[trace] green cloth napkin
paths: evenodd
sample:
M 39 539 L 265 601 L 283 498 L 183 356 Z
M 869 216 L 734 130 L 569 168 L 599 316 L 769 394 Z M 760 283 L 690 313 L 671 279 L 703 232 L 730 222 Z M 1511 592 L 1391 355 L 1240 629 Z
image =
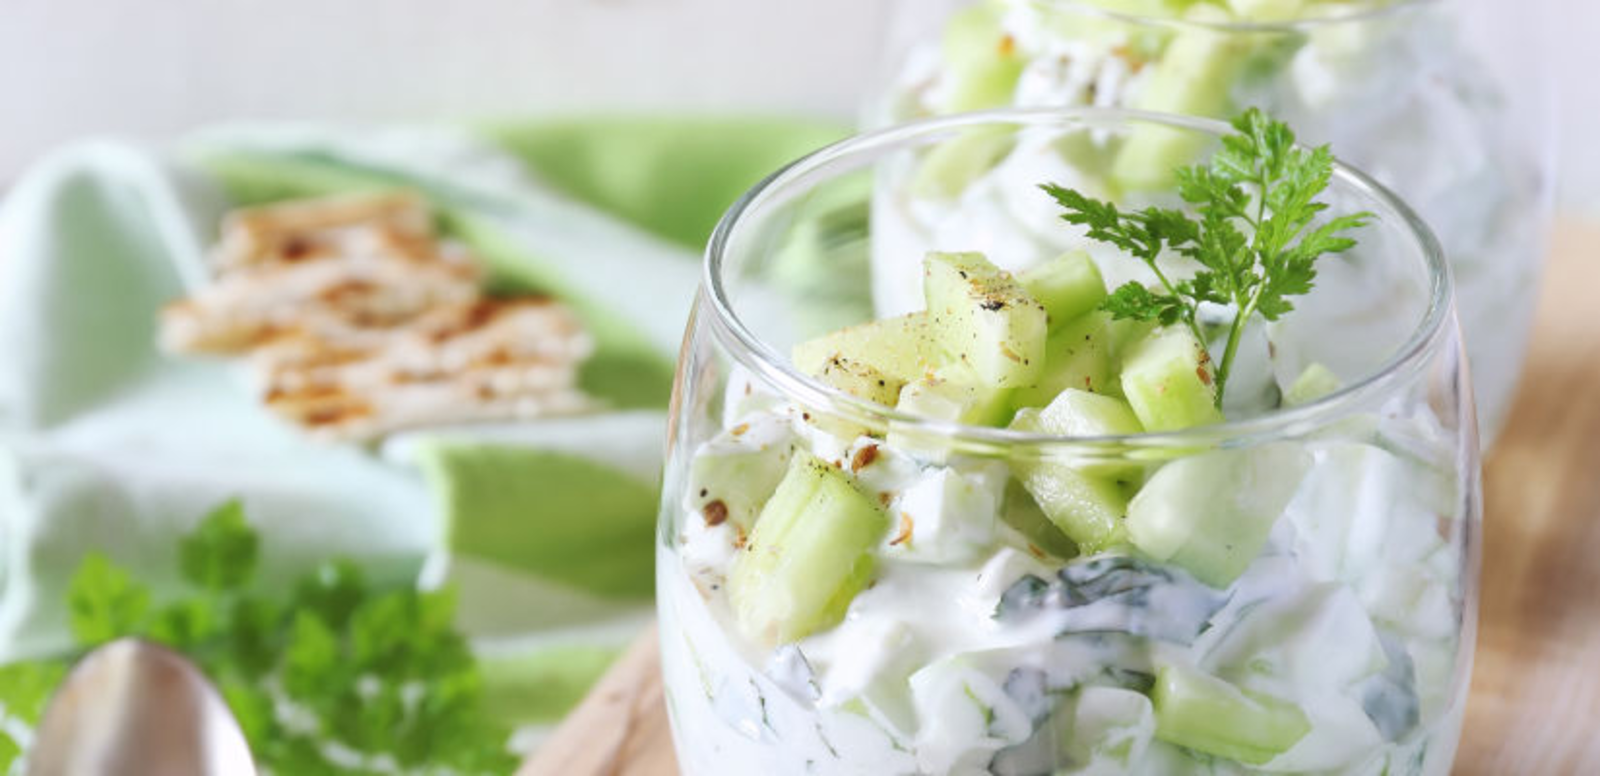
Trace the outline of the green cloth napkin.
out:
M 572 197 L 632 223 L 666 239 L 700 251 L 723 213 L 754 184 L 801 156 L 845 137 L 848 129 L 835 122 L 771 118 L 611 116 L 553 121 L 500 122 L 483 125 L 479 131 L 516 157 L 546 183 Z
M 789 159 L 843 134 L 843 129 L 804 121 L 619 118 L 458 128 L 356 128 L 309 125 L 244 125 L 200 131 L 166 154 L 107 144 L 70 148 L 41 163 L 0 204 L 0 349 L 10 364 L 0 374 L 0 661 L 57 652 L 68 644 L 61 603 L 67 577 L 85 552 L 99 550 L 168 588 L 174 541 L 218 501 L 238 496 L 264 536 L 265 585 L 281 584 L 326 555 L 355 557 L 377 579 L 460 585 L 460 621 L 481 652 L 496 707 L 523 721 L 549 722 L 577 698 L 648 616 L 660 460 L 673 361 L 699 272 L 699 250 L 715 219 L 740 192 Z M 376 449 L 314 444 L 259 411 L 240 374 L 225 364 L 168 359 L 153 349 L 155 310 L 205 279 L 203 253 L 222 211 L 240 204 L 396 185 L 422 190 L 439 208 L 443 227 L 486 259 L 503 288 L 550 290 L 573 304 L 596 335 L 600 352 L 584 381 L 618 411 L 585 418 L 419 431 L 394 436 Z
M 206 183 L 176 174 L 145 153 L 98 143 L 64 151 L 40 163 L 10 194 L 0 212 L 0 349 L 9 366 L 0 373 L 0 660 L 51 654 L 70 645 L 63 602 L 65 586 L 83 553 L 96 548 L 131 569 L 148 569 L 156 587 L 174 585 L 174 544 L 211 506 L 241 496 L 256 522 L 266 528 L 266 554 L 276 561 L 263 576 L 263 584 L 283 583 L 316 562 L 312 555 L 325 552 L 359 558 L 377 580 L 396 582 L 414 576 L 436 533 L 420 479 L 351 449 L 310 445 L 257 410 L 238 375 L 223 364 L 167 361 L 153 348 L 156 310 L 203 276 L 202 236 L 227 205 Z

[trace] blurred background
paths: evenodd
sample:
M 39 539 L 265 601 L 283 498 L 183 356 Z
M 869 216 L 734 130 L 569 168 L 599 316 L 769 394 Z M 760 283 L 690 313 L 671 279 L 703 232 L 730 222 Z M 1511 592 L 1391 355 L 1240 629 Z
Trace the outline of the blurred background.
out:
M 7 0 L 0 32 L 0 90 L 10 102 L 0 122 L 0 180 L 10 179 L 30 160 L 55 143 L 89 134 L 119 133 L 156 141 L 201 123 L 224 118 L 336 118 L 366 121 L 500 116 L 599 110 L 655 109 L 824 114 L 851 119 L 878 63 L 877 46 L 887 0 L 815 0 L 805 3 L 735 0 L 393 0 L 370 2 L 307 0 L 211 0 L 201 3 L 112 0 Z M 1600 212 L 1600 154 L 1586 138 L 1600 137 L 1600 96 L 1589 77 L 1600 70 L 1600 56 L 1591 39 L 1600 25 L 1600 5 L 1553 0 L 1476 4 L 1490 12 L 1467 14 L 1485 50 L 1503 58 L 1549 56 L 1551 76 L 1565 83 L 1558 111 L 1562 202 L 1569 208 Z

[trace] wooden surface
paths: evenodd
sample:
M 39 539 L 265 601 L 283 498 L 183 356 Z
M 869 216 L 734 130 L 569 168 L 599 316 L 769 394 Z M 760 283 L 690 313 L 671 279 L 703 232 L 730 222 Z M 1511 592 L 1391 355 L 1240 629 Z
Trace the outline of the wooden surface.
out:
M 640 637 L 547 742 L 519 770 L 517 776 L 677 776 L 660 675 L 657 629 L 653 627 Z
M 1521 394 L 1486 469 L 1483 567 L 1478 648 L 1466 723 L 1455 770 L 1458 776 L 1578 776 L 1600 773 L 1600 226 L 1565 225 L 1558 229 Z M 655 631 L 640 640 L 518 776 L 677 776 L 662 700 Z
M 1457 761 L 1457 774 L 1600 775 L 1600 293 L 1600 227 L 1568 225 L 1558 229 L 1521 393 L 1485 470 L 1484 562 L 1480 588 L 1480 632 L 1466 727 Z

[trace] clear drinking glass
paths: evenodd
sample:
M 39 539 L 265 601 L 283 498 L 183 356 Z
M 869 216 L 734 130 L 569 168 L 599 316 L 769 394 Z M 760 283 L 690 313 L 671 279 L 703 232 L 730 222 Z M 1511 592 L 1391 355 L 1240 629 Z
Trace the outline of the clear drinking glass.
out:
M 1331 143 L 1339 155 L 1403 196 L 1438 234 L 1452 265 L 1485 437 L 1492 439 L 1509 410 L 1524 357 L 1549 228 L 1553 193 L 1552 90 L 1538 47 L 1516 38 L 1540 12 L 1535 4 L 1497 3 L 1487 0 L 1395 0 L 1387 2 L 1292 0 L 1229 1 L 1232 8 L 1255 9 L 1256 21 L 1242 21 L 1216 4 L 1150 0 L 893 0 L 888 12 L 885 71 L 868 107 L 868 126 L 989 107 L 1104 106 L 1224 118 L 1247 106 L 1258 106 L 1289 123 L 1310 144 Z M 1054 256 L 1053 246 L 1039 246 L 1039 255 Z
M 930 420 L 855 398 L 803 374 L 784 356 L 793 344 L 871 311 L 873 251 L 927 248 L 878 234 L 892 219 L 860 220 L 868 196 L 892 197 L 943 148 L 996 134 L 1039 149 L 1085 149 L 1155 128 L 1214 145 L 1220 123 L 1093 109 L 988 112 L 913 123 L 851 139 L 793 163 L 735 204 L 716 231 L 677 371 L 659 537 L 658 592 L 665 685 L 680 764 L 685 775 L 1195 773 L 1446 774 L 1456 749 L 1475 634 L 1479 466 L 1471 395 L 1453 312 L 1448 272 L 1434 239 L 1408 208 L 1364 174 L 1340 166 L 1326 198 L 1336 209 L 1374 212 L 1352 252 L 1322 260 L 1318 285 L 1281 324 L 1252 338 L 1234 379 L 1266 385 L 1317 361 L 1337 374 L 1345 387 L 1305 405 L 1182 432 L 1094 438 L 1056 437 Z M 1130 539 L 1086 556 L 1049 523 L 1021 478 L 1042 472 L 1118 478 L 1140 526 L 1166 525 L 1155 540 L 1126 517 Z M 972 231 L 954 248 L 1002 253 L 1011 235 Z M 1072 168 L 1039 164 L 1039 176 L 1066 176 Z

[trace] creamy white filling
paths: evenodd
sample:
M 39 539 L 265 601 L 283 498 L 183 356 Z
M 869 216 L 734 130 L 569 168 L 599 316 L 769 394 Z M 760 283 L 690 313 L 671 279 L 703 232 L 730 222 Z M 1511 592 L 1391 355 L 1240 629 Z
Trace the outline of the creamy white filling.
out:
M 1063 564 L 1036 557 L 997 527 L 1007 469 L 1000 463 L 959 458 L 933 465 L 873 439 L 839 440 L 812 427 L 794 406 L 776 405 L 747 416 L 703 449 L 719 450 L 764 423 L 789 426 L 806 451 L 847 462 L 868 443 L 877 447 L 875 459 L 855 473 L 862 489 L 884 494 L 890 510 L 912 513 L 926 544 L 892 542 L 903 530 L 895 519 L 877 550 L 878 572 L 837 626 L 775 650 L 758 650 L 740 637 L 729 612 L 725 580 L 741 543 L 730 522 L 710 527 L 687 498 L 677 543 L 658 557 L 665 666 L 679 749 L 688 776 L 738 773 L 817 774 L 1157 773 L 1195 771 L 1194 760 L 1157 740 L 1147 698 L 1122 685 L 1160 662 L 1197 666 L 1238 686 L 1294 702 L 1312 723 L 1311 733 L 1259 772 L 1419 773 L 1413 763 L 1448 761 L 1454 716 L 1464 693 L 1456 663 L 1459 616 L 1459 534 L 1441 531 L 1436 499 L 1410 486 L 1427 469 L 1421 458 L 1351 441 L 1315 444 L 1313 468 L 1259 556 L 1226 592 L 1208 589 L 1179 570 L 1167 570 L 1135 599 L 1111 595 L 1080 605 L 1001 613 L 1003 596 L 1026 576 L 1050 583 Z M 1444 742 L 1427 748 L 1437 728 Z M 1251 772 L 1213 764 L 1217 772 Z

